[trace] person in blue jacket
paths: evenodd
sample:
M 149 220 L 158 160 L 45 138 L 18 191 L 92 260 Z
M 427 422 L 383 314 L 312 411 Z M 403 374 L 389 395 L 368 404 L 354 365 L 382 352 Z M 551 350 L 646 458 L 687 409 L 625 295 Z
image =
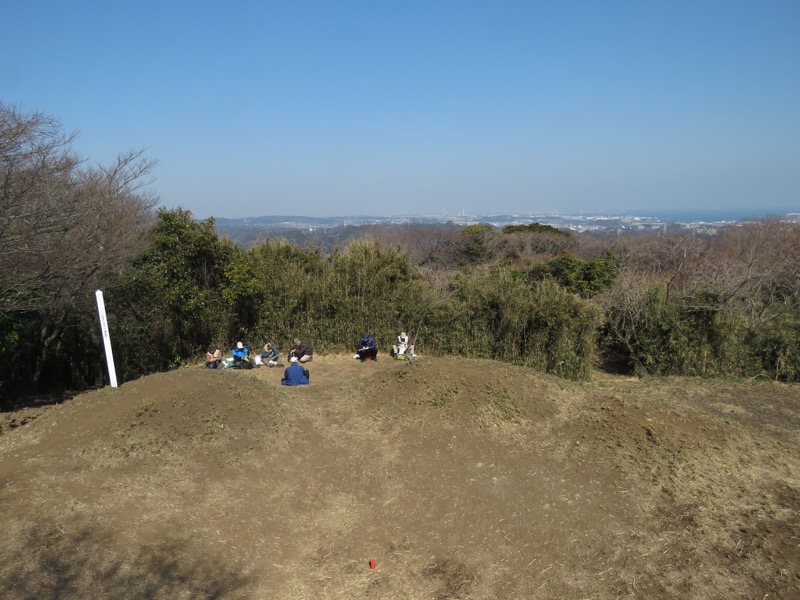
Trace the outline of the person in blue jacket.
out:
M 249 350 L 240 340 L 232 350 L 233 363 L 232 367 L 239 369 L 252 369 L 253 366 L 249 358 Z
M 290 366 L 285 369 L 284 376 L 280 383 L 283 385 L 292 386 L 309 384 L 310 372 L 299 364 L 297 357 L 293 356 L 290 359 Z
M 364 333 L 359 342 L 359 348 L 355 357 L 363 362 L 368 359 L 376 361 L 378 352 L 377 345 L 374 338 L 368 333 Z

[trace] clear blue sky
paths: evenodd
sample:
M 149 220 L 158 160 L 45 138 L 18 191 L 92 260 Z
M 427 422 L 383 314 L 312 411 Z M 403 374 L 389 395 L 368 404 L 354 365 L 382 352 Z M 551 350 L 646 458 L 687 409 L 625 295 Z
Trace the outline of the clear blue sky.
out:
M 563 0 L 366 0 L 221 2 L 32 0 L 4 4 L 0 40 L 0 102 L 58 117 L 66 130 L 79 133 L 75 148 L 93 162 L 108 163 L 121 151 L 144 148 L 158 162 L 153 189 L 166 207 L 184 206 L 197 216 L 336 215 L 649 210 L 697 208 L 800 209 L 800 0 Z

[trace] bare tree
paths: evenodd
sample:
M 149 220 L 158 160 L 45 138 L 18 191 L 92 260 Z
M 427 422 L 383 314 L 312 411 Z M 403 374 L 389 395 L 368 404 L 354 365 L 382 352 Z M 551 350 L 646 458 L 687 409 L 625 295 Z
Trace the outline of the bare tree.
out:
M 724 229 L 716 240 L 713 254 L 698 278 L 700 282 L 708 282 L 721 292 L 725 301 L 732 301 L 747 307 L 750 320 L 769 321 L 782 313 L 800 299 L 800 226 L 775 219 L 762 220 Z
M 458 227 L 454 225 L 428 224 L 413 223 L 404 225 L 392 226 L 364 227 L 365 234 L 387 245 L 397 245 L 407 253 L 412 263 L 428 270 L 448 269 L 460 263 L 463 259 L 465 243 Z
M 38 114 L 26 116 L 0 104 L 0 279 L 0 289 L 4 290 L 0 303 L 2 310 L 26 310 L 57 305 L 107 274 L 117 272 L 141 249 L 143 226 L 149 223 L 157 199 L 142 192 L 143 180 L 155 165 L 139 152 L 129 152 L 120 156 L 111 167 L 87 167 L 71 149 L 72 135 L 62 134 L 58 122 Z
M 24 114 L 14 108 L 0 104 L 0 311 L 4 313 L 29 313 L 40 322 L 34 382 L 38 378 L 44 359 L 61 334 L 63 324 L 76 305 L 85 304 L 94 289 L 123 269 L 143 247 L 145 227 L 150 223 L 157 198 L 144 191 L 154 164 L 140 150 L 121 154 L 111 166 L 89 166 L 72 150 L 73 134 L 65 134 L 56 120 L 38 113 Z

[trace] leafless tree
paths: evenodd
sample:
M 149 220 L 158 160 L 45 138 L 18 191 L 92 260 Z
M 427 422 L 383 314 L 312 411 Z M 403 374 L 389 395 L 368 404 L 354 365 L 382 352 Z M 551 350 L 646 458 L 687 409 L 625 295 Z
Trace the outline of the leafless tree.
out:
M 62 134 L 58 122 L 39 114 L 23 115 L 14 109 L 0 105 L 0 275 L 0 289 L 5 290 L 0 305 L 4 311 L 38 309 L 56 305 L 110 273 L 118 272 L 141 248 L 143 227 L 148 223 L 157 199 L 141 191 L 154 163 L 144 158 L 142 151 L 120 155 L 111 167 L 88 167 L 71 149 L 72 135 Z
M 800 301 L 800 226 L 775 219 L 766 220 L 725 228 L 716 239 L 713 254 L 698 277 L 699 282 L 711 285 L 720 291 L 726 301 L 733 301 L 747 307 L 750 319 L 765 321 L 780 315 L 786 308 Z
M 145 191 L 154 163 L 139 150 L 121 154 L 111 166 L 90 166 L 71 149 L 75 134 L 65 134 L 56 120 L 38 113 L 25 114 L 13 107 L 0 104 L 0 312 L 34 312 L 41 323 L 38 343 L 43 357 L 51 345 L 57 343 L 63 322 L 75 306 L 83 302 L 109 277 L 121 271 L 143 247 L 145 227 L 150 223 L 157 198 Z
M 365 228 L 365 233 L 387 245 L 397 245 L 407 253 L 412 263 L 423 268 L 428 271 L 451 268 L 461 262 L 464 251 L 464 241 L 457 226 L 451 224 L 447 225 L 435 224 L 419 224 L 415 223 L 388 227 L 384 226 Z

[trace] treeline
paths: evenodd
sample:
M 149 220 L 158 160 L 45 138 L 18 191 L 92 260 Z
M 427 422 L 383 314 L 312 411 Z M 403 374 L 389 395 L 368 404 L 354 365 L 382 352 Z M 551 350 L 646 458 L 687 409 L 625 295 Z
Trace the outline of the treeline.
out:
M 465 269 L 441 273 L 427 272 L 414 264 L 403 247 L 364 236 L 327 255 L 280 240 L 270 240 L 243 250 L 215 234 L 212 220 L 196 222 L 187 211 L 161 211 L 150 233 L 150 246 L 107 290 L 106 301 L 123 379 L 176 366 L 189 357 L 197 357 L 209 341 L 228 348 L 234 340 L 243 340 L 256 349 L 271 339 L 284 348 L 294 336 L 310 340 L 320 352 L 352 352 L 362 332 L 369 331 L 387 348 L 398 331 L 405 330 L 417 339 L 418 352 L 492 358 L 511 361 L 572 378 L 587 377 L 594 356 L 596 331 L 600 323 L 600 310 L 550 280 L 533 282 L 512 269 Z
M 0 104 L 0 282 L 0 391 L 4 398 L 21 391 L 82 388 L 102 384 L 105 371 L 93 292 L 103 288 L 118 374 L 123 381 L 199 358 L 210 342 L 226 348 L 239 339 L 255 349 L 271 339 L 284 348 L 294 336 L 310 340 L 320 352 L 351 352 L 362 332 L 371 331 L 385 350 L 400 329 L 413 334 L 419 354 L 479 357 L 508 361 L 571 379 L 587 378 L 593 368 L 612 368 L 635 374 L 765 377 L 781 381 L 800 381 L 800 227 L 776 220 L 732 226 L 715 237 L 678 236 L 613 238 L 571 234 L 541 224 L 515 225 L 498 231 L 486 224 L 457 229 L 427 225 L 364 228 L 361 235 L 328 252 L 273 238 L 241 249 L 215 231 L 213 220 L 196 221 L 187 210 L 155 210 L 155 200 L 142 191 L 153 164 L 137 153 L 124 154 L 111 167 L 89 167 L 75 155 L 57 123 L 39 114 L 25 115 Z

